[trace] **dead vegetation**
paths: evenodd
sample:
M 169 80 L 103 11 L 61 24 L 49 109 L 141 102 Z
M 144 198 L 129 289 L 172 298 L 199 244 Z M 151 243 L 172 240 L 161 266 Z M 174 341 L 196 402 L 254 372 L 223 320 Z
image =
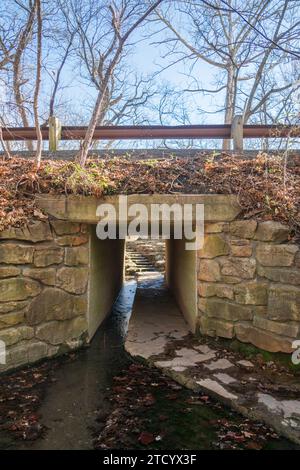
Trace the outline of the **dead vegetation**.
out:
M 109 194 L 196 193 L 237 194 L 243 210 L 243 218 L 254 217 L 261 219 L 270 219 L 282 221 L 290 226 L 292 235 L 300 236 L 300 167 L 288 168 L 281 158 L 260 154 L 254 159 L 243 159 L 223 154 L 221 159 L 215 159 L 209 154 L 205 160 L 202 155 L 190 159 L 172 158 L 161 160 L 131 160 L 127 158 L 117 158 L 109 160 L 89 160 L 84 169 L 74 162 L 51 161 L 43 160 L 40 168 L 37 172 L 34 162 L 26 159 L 18 158 L 0 162 L 0 230 L 13 226 L 20 226 L 26 223 L 29 218 L 44 218 L 36 206 L 34 197 L 37 193 L 94 195 L 98 197 Z

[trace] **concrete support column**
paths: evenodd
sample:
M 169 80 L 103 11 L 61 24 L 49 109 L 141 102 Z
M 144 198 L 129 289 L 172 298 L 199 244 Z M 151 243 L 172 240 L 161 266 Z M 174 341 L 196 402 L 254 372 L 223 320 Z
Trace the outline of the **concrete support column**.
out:
M 172 292 L 179 307 L 188 324 L 191 331 L 195 333 L 197 322 L 197 255 L 197 251 L 187 250 L 185 248 L 186 239 L 180 240 L 171 239 L 166 241 L 166 281 L 168 286 Z
M 91 226 L 90 233 L 90 245 L 89 249 L 90 255 L 88 298 L 88 327 L 89 339 L 91 339 L 96 332 L 98 328 L 110 312 L 114 302 L 115 301 L 122 286 L 124 274 L 125 240 L 101 240 L 97 238 L 95 226 Z

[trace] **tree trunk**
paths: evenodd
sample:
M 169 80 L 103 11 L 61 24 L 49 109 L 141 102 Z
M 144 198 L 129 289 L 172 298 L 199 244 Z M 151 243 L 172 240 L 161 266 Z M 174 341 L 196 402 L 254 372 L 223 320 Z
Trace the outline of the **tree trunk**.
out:
M 36 81 L 34 95 L 34 105 L 33 103 L 35 125 L 37 136 L 36 161 L 36 165 L 38 169 L 40 167 L 42 150 L 42 134 L 39 122 L 39 95 L 41 80 L 41 71 L 42 49 L 42 24 L 41 1 L 37 0 L 36 1 L 37 25 L 38 29 L 37 36 L 37 58 Z
M 225 112 L 224 123 L 231 125 L 234 115 L 235 108 L 236 92 L 236 83 L 234 69 L 231 65 L 227 70 L 227 85 L 226 89 L 225 108 Z M 226 151 L 231 149 L 231 143 L 230 139 L 224 139 L 222 149 Z

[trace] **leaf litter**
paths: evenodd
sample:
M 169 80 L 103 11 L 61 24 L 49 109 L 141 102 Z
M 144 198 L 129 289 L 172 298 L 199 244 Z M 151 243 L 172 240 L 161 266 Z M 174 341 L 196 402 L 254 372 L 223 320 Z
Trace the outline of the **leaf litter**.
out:
M 177 193 L 194 194 L 236 194 L 243 209 L 242 218 L 253 217 L 263 220 L 271 219 L 280 221 L 290 226 L 292 235 L 300 236 L 300 166 L 289 167 L 283 158 L 259 153 L 256 158 L 249 159 L 222 154 L 220 158 L 214 158 L 211 154 L 199 153 L 199 157 L 187 158 L 170 157 L 165 159 L 149 160 L 140 160 L 125 158 L 104 159 L 100 160 L 90 159 L 83 170 L 76 162 L 42 160 L 41 169 L 36 171 L 34 161 L 16 157 L 9 160 L 0 162 L 0 231 L 11 226 L 18 227 L 23 225 L 31 218 L 42 219 L 46 216 L 36 207 L 35 194 L 90 195 L 99 197 L 112 194 L 173 194 Z

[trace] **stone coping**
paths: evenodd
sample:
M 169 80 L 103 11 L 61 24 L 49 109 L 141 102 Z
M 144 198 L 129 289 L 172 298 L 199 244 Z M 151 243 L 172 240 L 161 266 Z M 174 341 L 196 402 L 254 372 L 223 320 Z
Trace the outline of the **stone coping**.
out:
M 128 205 L 137 204 L 144 204 L 148 210 L 148 214 L 151 214 L 150 207 L 151 204 L 190 204 L 194 205 L 199 204 L 204 204 L 205 218 L 205 222 L 231 221 L 235 219 L 241 211 L 237 196 L 233 195 L 205 194 L 133 194 L 127 196 Z M 36 196 L 37 205 L 49 215 L 58 219 L 91 224 L 95 224 L 100 220 L 96 213 L 97 207 L 101 204 L 112 204 L 115 208 L 117 216 L 119 212 L 119 195 L 107 196 L 100 198 L 91 196 L 73 195 L 68 196 L 60 195 L 45 194 Z M 195 216 L 195 207 L 193 207 L 193 219 Z M 129 221 L 135 217 L 128 217 Z

